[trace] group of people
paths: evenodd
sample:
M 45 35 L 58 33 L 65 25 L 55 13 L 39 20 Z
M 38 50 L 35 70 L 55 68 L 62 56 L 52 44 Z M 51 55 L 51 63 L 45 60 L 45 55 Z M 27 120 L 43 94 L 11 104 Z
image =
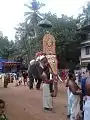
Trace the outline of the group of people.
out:
M 71 120 L 89 120 L 90 118 L 90 113 L 89 115 L 90 107 L 90 74 L 90 64 L 88 64 L 86 74 L 84 72 L 82 75 L 79 73 L 75 73 L 75 71 L 73 70 L 69 70 L 68 75 L 67 81 L 66 84 L 68 96 L 68 118 Z M 36 87 L 37 90 L 39 90 L 41 85 L 42 82 L 43 93 L 43 108 L 44 110 L 53 111 L 53 97 L 55 97 L 57 93 L 57 84 L 55 83 L 57 80 L 57 78 L 55 74 L 54 74 L 50 65 L 48 62 L 47 57 L 44 55 L 40 55 L 34 59 L 30 61 L 30 64 L 28 70 L 28 76 L 29 78 L 28 85 L 30 89 L 33 89 L 34 85 L 34 79 L 37 82 Z M 27 74 L 23 73 L 23 76 Z M 23 79 L 26 80 L 26 79 L 27 78 Z
M 28 74 L 27 70 L 25 70 L 21 72 L 17 72 L 14 76 L 16 81 L 16 86 L 20 86 L 23 81 L 24 85 L 27 85 L 28 75 Z
M 90 64 L 88 64 L 86 72 L 86 75 L 84 72 L 82 76 L 80 73 L 75 73 L 74 70 L 69 70 L 68 75 L 67 81 L 66 84 L 68 96 L 68 115 L 67 117 L 71 120 L 90 120 L 90 113 L 89 115 L 90 109 Z M 44 110 L 52 111 L 53 109 L 53 97 L 56 97 L 57 93 L 57 75 L 54 74 L 50 65 L 48 62 L 47 57 L 44 55 L 40 55 L 34 59 L 30 61 L 30 64 L 28 69 L 28 73 L 24 71 L 22 74 L 24 82 L 24 86 L 26 81 L 27 83 L 27 77 L 29 78 L 28 85 L 30 89 L 33 89 L 34 83 L 34 79 L 37 82 L 36 87 L 37 90 L 39 90 L 42 82 L 43 84 L 42 83 L 43 93 L 43 106 Z
M 88 64 L 87 69 L 85 74 L 84 71 L 82 75 L 79 73 L 74 74 L 76 73 L 72 70 L 69 70 L 68 77 L 66 84 L 67 89 L 68 101 L 68 115 L 67 117 L 71 120 L 90 120 L 90 64 Z
M 17 72 L 15 76 L 16 84 L 16 86 L 20 86 L 22 82 L 23 82 L 26 87 L 27 84 L 30 90 L 32 90 L 35 86 L 36 88 L 36 90 L 40 90 L 42 84 L 43 94 L 43 100 L 42 98 L 43 104 L 43 109 L 49 111 L 53 111 L 53 97 L 56 97 L 57 91 L 57 75 L 54 74 L 52 69 L 50 65 L 46 56 L 46 54 L 45 56 L 42 52 L 42 54 L 36 56 L 35 59 L 31 60 L 27 71 L 25 70 L 21 72 Z

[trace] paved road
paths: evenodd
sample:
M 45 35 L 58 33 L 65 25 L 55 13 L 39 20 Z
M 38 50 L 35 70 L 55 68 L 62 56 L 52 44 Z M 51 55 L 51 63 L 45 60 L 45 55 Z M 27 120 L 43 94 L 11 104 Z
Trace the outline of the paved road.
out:
M 35 90 L 29 90 L 28 87 L 21 85 L 23 86 L 17 87 L 13 87 L 15 86 L 11 84 L 7 87 L 9 88 L 2 88 L 1 86 L 0 91 L 0 98 L 4 99 L 4 100 L 6 103 L 6 112 L 8 116 L 9 120 L 66 120 L 66 98 L 67 100 L 66 96 L 65 89 L 63 86 L 63 83 L 62 85 L 60 84 L 58 95 L 55 99 L 54 97 L 54 105 L 55 113 L 48 112 L 44 112 L 42 108 L 42 90 L 38 91 L 34 89 Z

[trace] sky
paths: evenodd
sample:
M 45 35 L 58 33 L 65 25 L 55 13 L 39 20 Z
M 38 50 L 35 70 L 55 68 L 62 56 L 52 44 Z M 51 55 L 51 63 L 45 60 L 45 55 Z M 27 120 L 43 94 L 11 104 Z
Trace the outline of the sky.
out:
M 0 31 L 2 31 L 4 36 L 8 36 L 9 40 L 14 40 L 15 38 L 14 39 L 15 33 L 15 29 L 14 29 L 19 23 L 24 21 L 24 12 L 29 10 L 24 6 L 24 4 L 28 4 L 30 2 L 28 1 L 33 1 L 31 0 L 0 0 Z M 87 0 L 39 0 L 41 2 L 46 4 L 47 5 L 40 10 L 40 11 L 44 13 L 47 12 L 51 11 L 52 13 L 56 13 L 58 17 L 62 14 L 64 14 L 70 16 L 77 16 L 78 12 L 79 14 L 83 5 L 84 6 L 87 2 Z M 90 0 L 88 0 L 89 2 Z

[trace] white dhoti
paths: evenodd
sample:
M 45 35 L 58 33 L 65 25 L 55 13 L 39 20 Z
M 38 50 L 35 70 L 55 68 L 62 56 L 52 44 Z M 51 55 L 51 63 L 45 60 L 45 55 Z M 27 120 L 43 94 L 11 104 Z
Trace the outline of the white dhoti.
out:
M 53 103 L 52 98 L 50 92 L 49 84 L 43 83 L 43 108 L 53 108 Z
M 71 92 L 70 96 L 70 100 L 72 104 L 71 107 L 71 115 L 70 120 L 76 120 L 77 116 L 80 112 L 80 96 L 78 95 L 73 95 Z
M 87 100 L 85 101 L 84 110 L 84 120 L 90 120 L 90 96 L 87 96 Z
M 68 108 L 67 106 L 68 110 L 68 115 L 71 115 L 71 103 L 70 98 L 71 90 L 70 92 L 69 88 L 68 86 L 67 91 L 68 103 Z

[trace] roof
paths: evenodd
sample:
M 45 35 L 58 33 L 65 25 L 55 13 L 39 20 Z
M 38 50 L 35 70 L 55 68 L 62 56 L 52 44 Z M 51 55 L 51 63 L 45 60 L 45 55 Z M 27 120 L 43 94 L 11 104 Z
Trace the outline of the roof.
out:
M 88 40 L 86 41 L 81 43 L 81 44 L 85 44 L 90 43 L 90 40 Z
M 7 61 L 9 62 L 4 62 L 4 64 L 16 64 L 20 62 L 13 62 Z
M 0 58 L 0 62 L 7 62 L 9 60 L 7 60 Z
M 7 63 L 5 64 L 13 63 L 11 64 L 16 63 L 20 63 L 13 60 L 8 60 L 0 58 L 0 63 Z

